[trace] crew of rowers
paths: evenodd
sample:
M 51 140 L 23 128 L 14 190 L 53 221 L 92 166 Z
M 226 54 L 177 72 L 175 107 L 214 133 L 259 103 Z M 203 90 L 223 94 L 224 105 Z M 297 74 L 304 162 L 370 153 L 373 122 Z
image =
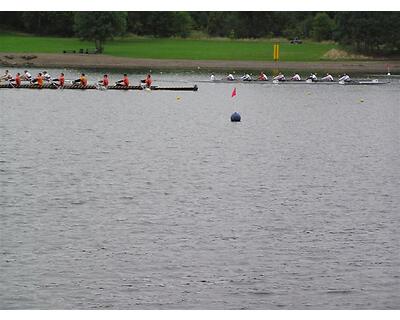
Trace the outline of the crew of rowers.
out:
M 320 81 L 329 82 L 333 82 L 334 80 L 333 76 L 329 72 L 322 78 L 318 79 L 316 73 L 311 73 L 305 80 L 308 82 L 315 82 Z M 264 72 L 260 72 L 257 79 L 253 79 L 247 72 L 237 80 L 243 81 L 255 81 L 253 80 L 262 81 L 268 81 L 268 77 Z M 279 74 L 272 78 L 272 80 L 277 81 L 302 81 L 301 77 L 298 73 L 294 73 L 292 77 L 287 80 L 284 75 L 280 72 Z M 346 73 L 338 77 L 340 78 L 337 80 L 340 82 L 350 82 L 351 78 Z M 226 80 L 230 81 L 234 81 L 237 79 L 231 74 L 226 75 Z M 210 78 L 211 82 L 212 81 L 216 80 L 213 73 Z
M 47 71 L 39 72 L 36 77 L 32 77 L 32 75 L 26 69 L 22 75 L 18 72 L 14 78 L 7 69 L 4 74 L 4 75 L 0 77 L 0 81 L 8 81 L 12 85 L 16 86 L 20 86 L 23 81 L 29 81 L 30 84 L 36 84 L 41 87 L 46 83 L 61 87 L 65 85 L 65 77 L 64 73 L 60 73 L 59 78 L 52 78 L 50 74 Z M 71 81 L 73 85 L 79 85 L 85 87 L 89 84 L 85 73 L 82 73 L 78 79 Z M 130 84 L 129 79 L 127 74 L 124 74 L 122 79 L 115 82 L 115 86 L 128 87 Z M 150 88 L 153 81 L 149 73 L 146 78 L 140 81 L 142 88 Z M 98 81 L 98 85 L 105 87 L 109 87 L 109 78 L 107 74 L 104 74 L 103 79 Z

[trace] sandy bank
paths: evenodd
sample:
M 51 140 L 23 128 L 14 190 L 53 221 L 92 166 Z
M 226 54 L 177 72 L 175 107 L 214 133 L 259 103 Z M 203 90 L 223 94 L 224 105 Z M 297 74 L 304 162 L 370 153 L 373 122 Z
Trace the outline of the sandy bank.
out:
M 28 54 L 0 53 L 0 65 L 4 67 L 29 67 L 52 68 L 83 68 L 116 69 L 123 70 L 144 68 L 149 69 L 200 69 L 220 71 L 249 70 L 269 70 L 274 69 L 300 71 L 304 70 L 325 72 L 328 71 L 332 72 L 336 71 L 351 72 L 386 73 L 388 64 L 392 73 L 400 73 L 400 61 L 388 61 L 384 60 L 376 61 L 326 61 L 304 62 L 279 62 L 247 61 L 225 61 L 203 60 L 170 60 L 148 59 L 135 59 L 102 55 L 70 54 Z

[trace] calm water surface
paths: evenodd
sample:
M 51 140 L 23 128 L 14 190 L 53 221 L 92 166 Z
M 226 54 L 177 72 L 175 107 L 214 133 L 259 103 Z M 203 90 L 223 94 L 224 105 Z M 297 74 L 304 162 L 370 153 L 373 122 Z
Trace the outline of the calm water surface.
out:
M 231 98 L 232 84 L 199 84 L 199 92 L 132 92 L 60 90 L 0 90 L 0 219 L 0 309 L 377 309 L 398 309 L 400 305 L 399 208 L 400 173 L 399 128 L 400 85 L 375 86 L 285 85 L 236 85 L 237 97 Z M 194 85 L 201 75 L 154 75 L 161 85 Z M 242 123 L 232 123 L 228 120 L 233 110 L 242 113 Z M 131 75 L 136 83 L 140 75 Z M 88 74 L 94 79 L 101 74 Z

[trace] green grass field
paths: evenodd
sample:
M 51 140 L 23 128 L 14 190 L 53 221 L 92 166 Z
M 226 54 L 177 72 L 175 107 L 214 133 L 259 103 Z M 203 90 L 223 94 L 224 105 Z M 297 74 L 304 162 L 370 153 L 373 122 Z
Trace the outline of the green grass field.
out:
M 173 39 L 133 38 L 124 38 L 107 42 L 105 48 L 105 54 L 115 56 L 135 58 L 174 59 L 209 60 L 244 60 L 267 61 L 273 60 L 273 41 L 263 40 L 207 40 Z M 81 41 L 75 38 L 41 37 L 26 35 L 17 35 L 4 33 L 0 35 L 0 52 L 43 53 L 62 53 L 63 50 L 78 50 L 81 48 L 94 48 L 94 43 L 85 41 Z M 280 61 L 315 61 L 320 60 L 325 53 L 333 48 L 337 48 L 337 45 L 333 44 L 310 42 L 306 42 L 300 45 L 292 45 L 287 41 L 280 42 Z

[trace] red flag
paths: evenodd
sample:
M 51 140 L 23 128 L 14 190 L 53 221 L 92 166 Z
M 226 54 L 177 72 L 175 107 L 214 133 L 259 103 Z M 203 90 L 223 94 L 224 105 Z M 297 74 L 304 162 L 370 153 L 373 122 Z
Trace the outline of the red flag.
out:
M 232 92 L 231 97 L 237 96 L 236 95 L 236 88 L 234 88 Z

